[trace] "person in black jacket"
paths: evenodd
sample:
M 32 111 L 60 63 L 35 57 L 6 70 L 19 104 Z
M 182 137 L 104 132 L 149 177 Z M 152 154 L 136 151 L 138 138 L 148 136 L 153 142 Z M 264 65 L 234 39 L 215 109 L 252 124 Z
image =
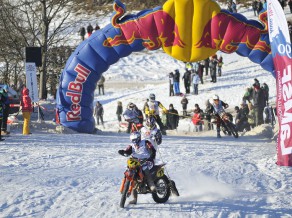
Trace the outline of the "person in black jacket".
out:
M 186 72 L 184 74 L 182 78 L 184 81 L 184 85 L 186 93 L 187 94 L 191 93 L 190 92 L 191 80 L 190 82 L 191 76 L 190 77 L 191 73 L 189 70 L 189 69 L 186 68 Z
M 170 103 L 169 108 L 167 115 L 167 125 L 168 129 L 173 130 L 177 128 L 178 127 L 179 119 L 178 111 L 174 109 L 173 104 L 171 104 Z
M 123 112 L 123 108 L 122 103 L 121 101 L 118 101 L 117 110 L 116 112 L 117 116 L 119 122 L 121 122 L 121 116 Z
M 175 70 L 174 79 L 174 94 L 176 95 L 180 95 L 181 91 L 180 93 L 180 84 L 179 86 L 180 80 L 180 74 L 178 69 Z
M 169 72 L 169 96 L 174 96 L 174 75 L 172 71 L 170 74 Z
M 103 117 L 104 112 L 102 104 L 98 101 L 97 100 L 96 105 L 94 109 L 94 114 L 96 121 L 97 125 L 99 125 L 99 120 L 100 120 L 102 125 L 104 124 Z
M 264 123 L 263 116 L 263 112 L 266 105 L 265 101 L 265 97 L 263 91 L 258 84 L 255 83 L 253 86 L 254 87 L 253 96 L 253 102 L 255 114 L 255 124 L 256 126 L 260 125 Z

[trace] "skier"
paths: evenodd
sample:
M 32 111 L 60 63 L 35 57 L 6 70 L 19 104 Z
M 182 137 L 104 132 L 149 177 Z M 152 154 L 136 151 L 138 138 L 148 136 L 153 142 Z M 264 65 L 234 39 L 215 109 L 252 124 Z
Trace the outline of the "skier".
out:
M 156 187 L 150 173 L 150 169 L 152 168 L 154 164 L 154 160 L 156 155 L 156 151 L 154 147 L 149 140 L 141 140 L 141 136 L 140 132 L 136 131 L 136 132 L 131 133 L 130 138 L 132 144 L 128 146 L 125 150 L 120 150 L 117 152 L 121 155 L 126 156 L 132 155 L 131 156 L 140 160 L 142 160 L 142 170 L 144 174 L 149 187 L 152 192 L 156 192 Z M 134 189 L 133 192 L 133 200 L 128 203 L 132 204 L 136 204 L 137 202 L 138 194 L 136 189 Z
M 217 138 L 221 138 L 220 132 L 221 120 L 221 119 L 218 113 L 220 110 L 228 108 L 229 105 L 226 103 L 220 100 L 218 95 L 214 95 L 210 100 L 211 106 L 209 113 L 213 113 L 216 117 L 216 122 Z
M 166 113 L 168 113 L 167 109 L 158 101 L 155 100 L 156 97 L 154 93 L 153 95 L 152 92 L 149 96 L 149 100 L 148 107 L 146 105 L 145 111 L 146 115 L 150 116 L 151 114 L 155 119 L 155 120 L 159 126 L 160 129 L 163 135 L 166 135 L 166 131 L 165 133 L 166 128 L 163 124 L 159 115 L 159 107 Z

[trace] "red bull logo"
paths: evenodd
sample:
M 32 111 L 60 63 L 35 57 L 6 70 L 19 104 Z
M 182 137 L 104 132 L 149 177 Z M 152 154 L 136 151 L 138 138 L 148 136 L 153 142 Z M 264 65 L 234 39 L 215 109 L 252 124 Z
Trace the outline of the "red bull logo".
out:
M 167 13 L 160 8 L 154 11 L 152 10 L 134 19 L 130 19 L 123 21 L 118 21 L 125 13 L 124 5 L 121 2 L 117 1 L 114 5 L 115 14 L 112 19 L 112 25 L 120 30 L 120 34 L 115 36 L 112 38 L 107 38 L 103 43 L 104 46 L 109 47 L 118 46 L 124 44 L 126 45 L 134 43 L 134 41 L 139 39 L 143 41 L 143 46 L 149 50 L 155 50 L 161 48 L 162 46 L 167 47 L 175 46 L 184 47 L 185 43 L 181 40 L 177 25 L 172 17 Z
M 261 28 L 251 25 L 240 20 L 233 15 L 225 12 L 221 11 L 209 21 L 205 27 L 201 38 L 196 45 L 197 48 L 204 47 L 220 50 L 227 53 L 231 53 L 237 51 L 239 45 L 244 43 L 248 49 L 254 50 L 258 50 L 262 52 L 270 53 L 271 51 L 270 45 L 265 41 L 261 40 L 261 38 L 264 34 L 268 34 L 267 27 L 266 12 L 265 14 L 261 14 L 260 18 L 265 25 L 265 28 Z

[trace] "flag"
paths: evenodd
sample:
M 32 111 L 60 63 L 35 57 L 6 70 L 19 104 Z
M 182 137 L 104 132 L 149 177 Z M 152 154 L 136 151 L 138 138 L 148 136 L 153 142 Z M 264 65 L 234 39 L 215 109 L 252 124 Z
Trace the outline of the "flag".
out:
M 292 63 L 291 52 L 291 43 L 288 28 L 287 21 L 283 10 L 278 0 L 268 0 L 267 3 L 268 23 L 269 27 L 269 37 L 271 44 L 271 48 L 274 66 L 275 66 L 275 72 L 277 88 L 277 114 L 279 122 L 279 129 L 277 145 L 277 164 L 281 166 L 292 166 L 292 72 L 291 67 Z

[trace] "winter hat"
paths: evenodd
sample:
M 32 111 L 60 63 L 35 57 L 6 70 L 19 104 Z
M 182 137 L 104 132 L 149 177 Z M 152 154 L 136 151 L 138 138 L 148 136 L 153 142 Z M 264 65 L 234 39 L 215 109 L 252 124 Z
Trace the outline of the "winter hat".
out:
M 169 107 L 173 107 L 173 104 L 170 104 Z
M 235 110 L 238 111 L 239 109 L 239 107 L 237 106 L 235 106 Z

